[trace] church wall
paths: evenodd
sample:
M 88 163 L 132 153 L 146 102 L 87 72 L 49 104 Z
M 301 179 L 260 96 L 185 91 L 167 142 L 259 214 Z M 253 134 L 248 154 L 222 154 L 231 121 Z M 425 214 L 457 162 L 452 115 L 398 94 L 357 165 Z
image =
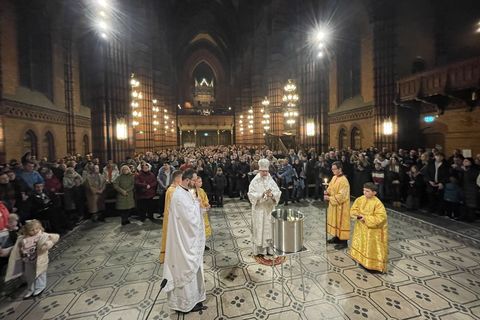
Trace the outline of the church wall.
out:
M 0 1 L 0 11 L 1 15 L 0 19 L 1 39 L 1 59 L 2 57 L 1 68 L 3 84 L 3 95 L 7 94 L 11 95 L 15 94 L 19 82 L 18 71 L 18 62 L 16 40 L 17 36 L 16 27 L 16 18 L 14 9 L 14 5 L 12 1 Z
M 480 121 L 480 108 L 476 107 L 472 112 L 466 111 L 466 108 L 454 109 L 447 109 L 443 115 L 439 115 L 433 123 L 428 124 L 423 121 L 423 116 L 433 114 L 423 112 L 419 120 L 421 121 L 420 127 L 424 144 L 427 148 L 431 148 L 438 144 L 442 147 L 443 152 L 447 155 L 451 154 L 454 149 L 471 149 L 473 156 L 480 153 Z
M 374 121 L 373 117 L 363 119 L 342 121 L 340 122 L 330 123 L 329 127 L 330 147 L 339 148 L 339 133 L 342 128 L 346 129 L 347 137 L 347 147 L 351 147 L 353 144 L 351 140 L 351 133 L 353 128 L 359 129 L 361 133 L 361 148 L 367 148 L 373 145 L 374 141 Z
M 23 154 L 23 135 L 29 128 L 37 135 L 38 143 L 38 156 L 42 157 L 46 155 L 43 149 L 43 138 L 46 131 L 51 131 L 54 137 L 56 153 L 56 157 L 62 157 L 67 153 L 66 140 L 66 125 L 65 92 L 64 55 L 62 41 L 61 29 L 52 27 L 52 63 L 53 101 L 42 93 L 20 86 L 19 54 L 18 47 L 17 19 L 14 1 L 0 1 L 2 15 L 0 20 L 1 36 L 1 50 L 2 93 L 5 117 L 2 123 L 5 140 L 5 159 L 15 158 L 19 159 Z M 80 89 L 78 55 L 74 48 L 73 53 L 73 95 L 77 126 L 75 130 L 75 140 L 76 152 L 82 153 L 83 137 L 86 133 L 91 139 L 90 109 L 80 105 Z M 58 123 L 48 123 L 38 119 L 50 119 L 54 117 Z
M 37 147 L 38 153 L 37 157 L 39 158 L 47 156 L 43 146 L 44 144 L 44 137 L 47 132 L 51 132 L 54 138 L 55 152 L 56 157 L 62 157 L 67 153 L 66 142 L 66 129 L 64 124 L 58 124 L 14 118 L 7 117 L 4 122 L 6 149 L 6 160 L 15 159 L 20 160 L 21 156 L 25 153 L 24 146 L 24 135 L 28 130 L 32 130 L 35 134 L 37 138 Z

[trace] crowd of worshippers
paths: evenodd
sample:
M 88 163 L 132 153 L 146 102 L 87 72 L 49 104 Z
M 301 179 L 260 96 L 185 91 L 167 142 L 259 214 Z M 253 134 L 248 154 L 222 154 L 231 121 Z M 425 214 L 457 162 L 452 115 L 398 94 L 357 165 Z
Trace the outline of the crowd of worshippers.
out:
M 364 183 L 372 182 L 378 187 L 378 198 L 385 203 L 413 210 L 427 211 L 456 219 L 471 221 L 478 217 L 480 176 L 480 154 L 476 158 L 464 157 L 458 149 L 447 157 L 437 150 L 400 150 L 393 152 L 372 148 L 362 151 L 343 150 L 320 153 L 313 149 L 291 150 L 287 152 L 271 151 L 265 146 L 217 146 L 213 147 L 181 148 L 136 155 L 117 165 L 110 160 L 104 164 L 92 155 L 83 156 L 70 156 L 51 162 L 25 154 L 20 161 L 12 160 L 0 167 L 0 200 L 10 212 L 18 215 L 20 225 L 31 219 L 39 219 L 48 231 L 62 234 L 84 219 L 104 220 L 108 204 L 112 204 L 112 212 L 122 213 L 122 224 L 128 223 L 128 217 L 135 215 L 141 220 L 154 219 L 154 213 L 162 214 L 164 210 L 165 192 L 171 182 L 172 171 L 193 168 L 202 179 L 204 188 L 213 207 L 223 207 L 223 196 L 247 200 L 248 185 L 258 171 L 258 162 L 262 157 L 270 161 L 270 174 L 283 192 L 279 203 L 285 205 L 308 198 L 323 200 L 324 182 L 332 179 L 331 166 L 333 162 L 340 161 L 351 186 L 351 196 L 361 197 Z

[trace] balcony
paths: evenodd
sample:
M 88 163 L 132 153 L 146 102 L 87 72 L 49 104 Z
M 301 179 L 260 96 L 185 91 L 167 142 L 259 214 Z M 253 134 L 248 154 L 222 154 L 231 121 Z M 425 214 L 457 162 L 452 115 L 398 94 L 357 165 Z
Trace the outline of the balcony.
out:
M 475 58 L 455 63 L 406 77 L 397 81 L 397 95 L 395 101 L 396 104 L 401 105 L 422 104 L 422 103 L 434 106 L 437 110 L 439 114 L 442 114 L 447 106 L 452 104 L 465 106 L 470 112 L 476 106 L 480 105 L 480 57 Z

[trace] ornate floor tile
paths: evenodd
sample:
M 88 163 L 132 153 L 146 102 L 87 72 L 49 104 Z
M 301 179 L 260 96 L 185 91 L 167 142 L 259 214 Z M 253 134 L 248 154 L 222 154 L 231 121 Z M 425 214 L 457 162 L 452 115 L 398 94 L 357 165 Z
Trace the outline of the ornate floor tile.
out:
M 392 263 L 396 267 L 400 269 L 404 272 L 411 276 L 420 278 L 427 277 L 434 275 L 434 269 L 430 269 L 422 264 L 419 263 L 413 260 L 399 260 L 401 261 L 396 261 Z
M 144 301 L 145 297 L 149 284 L 146 282 L 137 283 L 127 284 L 119 287 L 117 292 L 114 294 L 114 298 L 112 302 L 112 306 L 133 306 L 138 304 L 143 301 Z
M 406 299 L 397 292 L 392 290 L 380 290 L 382 291 L 377 291 L 370 294 L 370 298 L 374 300 L 379 307 L 388 315 L 390 319 L 406 319 L 413 318 L 420 315 L 418 308 L 412 304 Z
M 407 241 L 411 244 L 419 248 L 425 252 L 429 252 L 439 251 L 445 249 L 446 247 L 435 243 L 431 241 L 427 238 L 428 239 L 419 238 L 421 239 L 408 239 Z
M 339 304 L 343 310 L 345 316 L 352 320 L 362 319 L 373 319 L 377 320 L 386 319 L 388 318 L 385 316 L 376 308 L 365 298 L 357 296 L 357 297 L 348 298 L 339 300 Z
M 113 286 L 108 288 L 101 288 L 97 289 L 89 290 L 80 295 L 76 300 L 74 305 L 69 309 L 69 313 L 73 315 L 78 314 L 99 310 L 106 305 L 108 301 L 112 295 L 114 291 Z
M 478 295 L 480 295 L 480 279 L 479 277 L 472 274 L 464 273 L 460 273 L 458 274 L 450 275 L 450 277 L 453 281 L 462 285 L 467 288 L 474 293 Z
M 448 309 L 451 307 L 448 301 L 444 299 L 440 296 L 427 288 L 418 284 L 410 284 L 405 286 L 401 286 L 398 288 L 400 292 L 412 302 L 418 305 L 422 308 L 428 311 L 433 312 Z
M 468 290 L 465 289 L 457 283 L 447 279 L 439 278 L 434 279 L 425 281 L 426 285 L 451 302 L 455 302 L 459 304 L 466 304 L 475 301 L 479 299 L 479 297 Z
M 109 268 L 105 268 L 97 272 L 92 279 L 91 283 L 90 281 L 90 286 L 95 287 L 102 286 L 111 285 L 117 282 L 123 277 L 123 273 L 125 272 L 125 268 L 123 267 L 113 267 Z
M 323 300 L 325 299 L 325 293 L 317 283 L 305 277 L 304 276 L 303 283 L 301 277 L 297 277 L 292 279 L 287 278 L 287 286 L 293 299 L 297 301 L 303 302 L 307 302 Z M 303 297 L 305 293 L 305 298 Z
M 285 306 L 289 306 L 292 302 L 289 296 L 284 287 L 283 298 L 284 299 L 282 302 L 282 287 L 278 282 L 272 289 L 272 283 L 267 283 L 269 284 L 257 285 L 254 292 L 260 304 L 260 307 L 270 312 L 273 309 L 281 309 Z
M 91 277 L 93 272 L 77 272 L 69 274 L 65 276 L 53 286 L 50 290 L 56 293 L 63 292 L 74 291 L 83 286 L 88 282 Z
M 294 260 L 291 268 L 288 260 L 283 263 L 284 277 L 280 277 L 280 265 L 276 265 L 272 289 L 272 267 L 258 264 L 252 255 L 250 205 L 245 201 L 232 201 L 226 197 L 224 209 L 216 208 L 209 211 L 213 234 L 206 244 L 212 249 L 204 254 L 205 286 L 207 291 L 206 310 L 186 315 L 176 313 L 168 308 L 164 291 L 158 296 L 164 267 L 158 262 L 162 225 L 147 221 L 142 224 L 136 222 L 124 227 L 120 226 L 118 217 L 107 218 L 107 223 L 86 222 L 67 235 L 51 250 L 47 291 L 37 298 L 22 301 L 23 286 L 8 297 L 0 297 L 0 320 L 48 319 L 57 320 L 82 320 L 105 319 L 144 320 L 153 305 L 149 320 L 184 319 L 233 320 L 284 319 L 290 320 L 345 319 L 480 319 L 480 243 L 462 235 L 398 212 L 389 211 L 390 249 L 388 271 L 384 274 L 367 272 L 347 255 L 345 250 L 336 251 L 332 245 L 325 246 L 325 210 L 321 202 L 305 202 L 290 207 L 305 213 L 305 245 L 309 251 L 302 254 L 303 268 Z M 282 286 L 285 293 L 285 307 L 281 302 Z M 304 270 L 304 286 L 299 277 Z
M 35 304 L 33 308 L 29 310 L 29 315 L 24 319 L 49 319 L 54 318 L 61 315 L 66 309 L 71 300 L 74 298 L 74 294 L 66 294 L 62 295 L 49 296 Z
M 480 264 L 476 261 L 462 254 L 456 252 L 450 251 L 444 251 L 446 252 L 441 252 L 437 254 L 440 257 L 445 259 L 451 263 L 461 268 L 469 268 L 474 267 L 479 265 Z
M 231 318 L 242 315 L 249 314 L 253 314 L 255 307 L 255 303 L 252 294 L 249 290 L 245 289 L 235 289 L 237 290 L 228 291 L 224 292 L 221 297 L 222 313 L 223 314 L 228 317 Z
M 432 268 L 438 272 L 444 272 L 442 273 L 456 271 L 457 267 L 454 265 L 450 263 L 445 260 L 435 256 L 429 255 L 422 255 L 420 256 L 416 256 L 415 259 L 416 260 L 426 266 Z
M 222 287 L 226 288 L 242 286 L 248 281 L 245 274 L 245 270 L 237 267 L 227 267 L 225 268 L 221 268 L 215 272 L 217 278 Z
M 354 287 L 362 289 L 370 289 L 378 287 L 382 285 L 382 281 L 377 278 L 373 275 L 368 272 L 361 269 L 350 269 L 344 271 L 344 274 L 349 281 L 353 283 Z
M 285 320 L 300 319 L 300 314 L 297 312 L 292 311 L 288 311 L 286 312 L 276 313 L 270 314 L 267 319 L 270 320 Z
M 355 288 L 340 274 L 332 272 L 317 277 L 317 281 L 322 288 L 328 293 L 335 296 L 339 296 L 355 292 Z
M 343 312 L 338 310 L 339 307 L 331 303 L 322 303 L 317 305 L 305 307 L 304 312 L 304 316 L 305 314 L 307 320 L 327 319 L 332 320 L 337 320 L 344 319 Z
M 148 263 L 136 264 L 132 267 L 131 267 L 127 274 L 125 278 L 126 281 L 130 281 L 147 280 L 151 278 L 155 271 L 155 268 L 156 264 L 152 262 Z

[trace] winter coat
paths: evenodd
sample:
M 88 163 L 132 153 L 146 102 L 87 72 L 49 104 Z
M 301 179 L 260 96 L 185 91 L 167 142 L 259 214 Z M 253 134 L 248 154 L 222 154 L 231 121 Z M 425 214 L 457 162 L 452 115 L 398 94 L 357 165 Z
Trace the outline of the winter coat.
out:
M 47 271 L 49 261 L 48 252 L 59 239 L 59 235 L 52 233 L 47 233 L 43 232 L 41 238 L 36 244 L 37 248 L 36 273 L 35 278 Z M 24 263 L 20 254 L 20 245 L 25 236 L 21 235 L 18 238 L 11 252 L 8 263 L 7 271 L 5 277 L 5 282 L 19 277 L 23 275 L 24 271 Z
M 222 175 L 216 174 L 213 179 L 213 183 L 214 189 L 216 194 L 221 194 L 223 193 L 226 186 L 227 182 L 225 175 L 221 174 Z
M 134 182 L 135 180 L 135 191 L 136 199 L 152 199 L 156 194 L 157 184 L 157 180 L 155 175 L 150 171 L 147 172 L 141 171 L 135 176 Z M 148 184 L 151 187 L 147 188 Z
M 468 170 L 464 171 L 461 177 L 461 186 L 464 193 L 464 197 L 465 205 L 470 208 L 476 208 L 477 206 L 478 197 L 479 193 L 479 189 L 476 183 L 478 177 L 480 173 L 478 169 L 474 167 L 470 167 Z
M 106 185 L 106 181 L 102 175 L 98 173 L 93 173 L 95 174 L 90 173 L 86 177 L 85 181 L 87 205 L 89 213 L 96 213 L 105 210 L 105 195 L 104 193 Z
M 114 188 L 117 192 L 116 199 L 116 210 L 126 210 L 131 209 L 135 207 L 134 192 L 134 179 L 135 179 L 133 174 L 121 174 L 113 183 Z M 127 195 L 122 195 L 123 191 L 127 191 Z

